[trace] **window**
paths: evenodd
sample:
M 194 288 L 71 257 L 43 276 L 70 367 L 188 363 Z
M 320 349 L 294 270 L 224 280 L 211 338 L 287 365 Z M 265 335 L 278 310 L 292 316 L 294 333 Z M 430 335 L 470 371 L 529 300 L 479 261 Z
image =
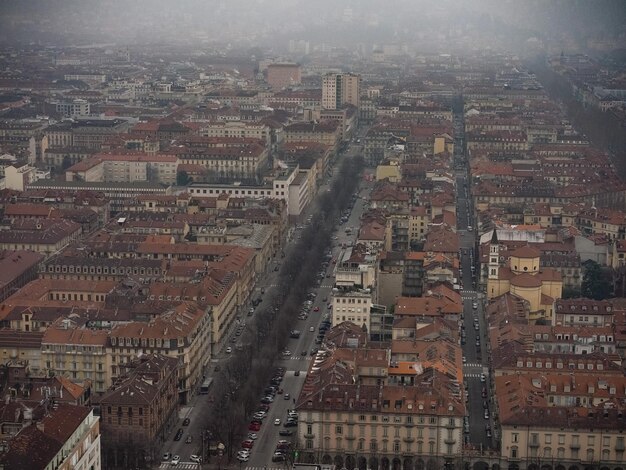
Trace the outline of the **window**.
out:
M 510 457 L 514 459 L 516 459 L 518 456 L 518 450 L 517 446 L 512 446 L 511 448 L 511 452 Z
M 337 424 L 335 433 L 338 435 L 342 435 L 342 426 Z
M 519 434 L 517 433 L 512 433 L 512 442 L 517 443 L 519 442 Z

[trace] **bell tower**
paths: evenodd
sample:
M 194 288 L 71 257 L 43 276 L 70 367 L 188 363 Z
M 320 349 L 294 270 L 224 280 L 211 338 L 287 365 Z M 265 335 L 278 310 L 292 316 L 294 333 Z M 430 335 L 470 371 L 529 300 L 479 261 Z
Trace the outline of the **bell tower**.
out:
M 490 243 L 489 251 L 488 274 L 488 280 L 497 280 L 498 278 L 500 264 L 499 261 L 499 244 L 496 229 L 494 228 Z

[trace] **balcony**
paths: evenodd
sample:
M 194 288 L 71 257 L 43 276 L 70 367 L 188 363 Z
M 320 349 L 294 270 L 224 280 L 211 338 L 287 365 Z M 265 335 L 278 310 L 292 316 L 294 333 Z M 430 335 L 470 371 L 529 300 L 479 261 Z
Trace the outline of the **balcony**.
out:
M 570 446 L 571 449 L 576 449 L 574 450 L 580 449 L 580 444 L 578 443 L 571 443 Z
M 534 448 L 538 448 L 540 444 L 539 443 L 538 441 L 532 441 L 528 443 L 529 447 Z
M 345 436 L 345 438 L 347 441 L 351 441 L 355 440 L 355 436 Z
M 304 434 L 304 438 L 307 439 L 313 439 L 315 438 L 315 434 Z
M 622 452 L 625 450 L 625 446 L 624 441 L 617 441 L 615 445 L 615 450 L 618 452 Z
M 451 445 L 456 443 L 456 439 L 453 437 L 447 437 L 449 438 L 445 438 L 444 441 L 445 444 Z
M 407 443 L 411 443 L 415 441 L 415 438 L 413 437 L 405 437 L 401 440 L 403 440 L 403 442 Z

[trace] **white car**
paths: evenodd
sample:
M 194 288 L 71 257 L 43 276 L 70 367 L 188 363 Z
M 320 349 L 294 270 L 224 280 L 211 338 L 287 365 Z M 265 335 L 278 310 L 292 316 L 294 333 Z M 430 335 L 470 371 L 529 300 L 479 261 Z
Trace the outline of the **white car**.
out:
M 276 418 L 274 421 L 274 425 L 278 425 L 277 426 L 281 424 L 281 422 L 280 418 Z
M 230 346 L 226 348 L 226 353 L 228 354 L 232 353 L 232 349 Z
M 285 356 L 291 356 L 291 351 L 287 350 L 286 350 L 284 351 L 283 351 L 282 355 Z
M 193 454 L 190 457 L 190 461 L 193 462 L 197 463 L 201 463 L 202 460 L 200 456 Z
M 237 455 L 238 459 L 240 457 L 249 457 L 250 455 L 250 451 L 246 449 L 244 449 L 239 451 L 238 451 Z
M 249 459 L 249 454 L 241 454 L 243 455 L 238 454 L 237 456 L 237 460 L 241 462 L 247 462 Z
M 485 374 L 481 374 L 480 377 L 480 381 L 484 383 L 485 381 L 486 383 L 486 378 Z
M 256 440 L 258 437 L 257 433 L 251 432 L 249 434 L 248 432 L 247 438 L 251 440 Z
M 180 456 L 176 455 L 174 455 L 171 461 L 171 465 L 176 466 L 180 461 Z

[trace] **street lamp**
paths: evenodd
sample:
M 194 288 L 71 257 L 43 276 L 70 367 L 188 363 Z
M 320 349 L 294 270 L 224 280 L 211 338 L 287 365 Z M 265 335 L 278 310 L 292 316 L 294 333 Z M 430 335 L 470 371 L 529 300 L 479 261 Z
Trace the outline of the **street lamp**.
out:
M 225 448 L 224 444 L 220 442 L 217 447 L 218 449 L 218 470 L 221 470 L 221 466 L 222 460 L 224 453 Z

